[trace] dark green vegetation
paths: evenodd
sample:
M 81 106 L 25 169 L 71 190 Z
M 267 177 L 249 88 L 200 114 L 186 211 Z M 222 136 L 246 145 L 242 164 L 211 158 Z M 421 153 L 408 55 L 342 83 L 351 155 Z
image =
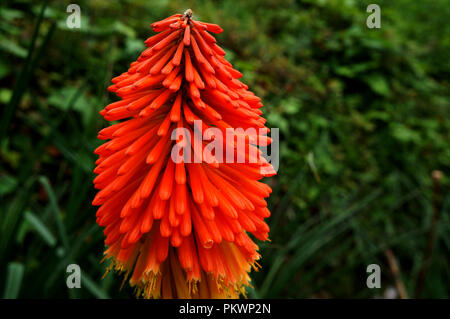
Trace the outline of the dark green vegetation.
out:
M 271 243 L 261 244 L 262 270 L 253 274 L 252 297 L 349 297 L 364 298 L 382 296 L 389 286 L 404 286 L 408 297 L 418 296 L 432 298 L 450 297 L 450 178 L 450 120 L 449 95 L 450 3 L 444 0 L 410 1 L 378 1 L 382 9 L 382 29 L 368 29 L 365 24 L 367 1 L 163 1 L 123 1 L 79 1 L 83 18 L 81 30 L 69 30 L 65 25 L 67 1 L 53 1 L 46 6 L 40 1 L 15 1 L 0 8 L 0 103 L 1 107 L 0 150 L 0 296 L 41 298 L 132 297 L 132 288 L 119 289 L 121 277 L 110 274 L 102 280 L 106 265 L 99 263 L 103 250 L 103 233 L 95 223 L 95 208 L 90 205 L 95 193 L 92 184 L 97 131 L 106 125 L 97 112 L 116 98 L 106 90 L 112 77 L 124 72 L 144 47 L 143 41 L 152 34 L 150 23 L 191 7 L 197 19 L 220 24 L 225 31 L 217 37 L 229 59 L 244 75 L 243 79 L 265 104 L 264 111 L 270 127 L 279 127 L 281 135 L 281 162 L 278 176 L 267 180 L 274 190 L 270 200 Z M 66 289 L 66 265 L 77 262 L 83 271 L 82 289 Z M 382 270 L 382 289 L 366 288 L 366 265 L 378 263 Z M 399 272 L 390 264 L 396 259 Z

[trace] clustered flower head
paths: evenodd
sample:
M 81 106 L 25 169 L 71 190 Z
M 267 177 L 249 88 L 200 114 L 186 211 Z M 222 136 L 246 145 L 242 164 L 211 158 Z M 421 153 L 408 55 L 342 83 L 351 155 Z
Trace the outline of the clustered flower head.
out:
M 258 130 L 246 130 L 265 128 L 265 121 L 261 116 L 262 102 L 239 80 L 242 76 L 224 57 L 225 53 L 210 33 L 219 33 L 223 30 L 217 25 L 192 20 L 192 13 L 189 9 L 185 14 L 176 14 L 151 25 L 156 34 L 145 41 L 147 48 L 131 66 L 128 71 L 113 79 L 109 89 L 122 99 L 108 105 L 100 113 L 106 120 L 119 122 L 101 130 L 98 137 L 103 140 L 109 140 L 96 149 L 95 187 L 99 190 L 92 204 L 99 207 L 96 215 L 98 224 L 104 228 L 106 250 L 105 258 L 111 260 L 110 268 L 123 273 L 140 296 L 147 298 L 238 298 L 250 283 L 249 272 L 258 266 L 258 247 L 250 236 L 263 241 L 268 239 L 269 226 L 263 221 L 270 215 L 265 199 L 271 192 L 270 187 L 258 180 L 276 174 L 271 165 L 264 158 L 257 146 L 270 143 L 270 138 Z M 199 140 L 194 132 L 194 123 L 201 123 L 197 129 L 204 133 L 212 127 L 224 134 L 210 134 L 210 139 L 231 150 L 232 157 L 244 156 L 245 162 L 226 162 L 218 158 L 217 152 L 208 148 L 209 141 Z M 196 161 L 174 160 L 172 155 L 175 144 L 188 145 L 184 149 Z M 231 141 L 224 138 L 226 129 L 243 128 Z M 192 133 L 173 139 L 173 131 L 180 128 Z M 246 147 L 243 151 L 237 147 L 237 138 L 243 138 Z M 251 151 L 256 149 L 257 157 L 253 157 Z

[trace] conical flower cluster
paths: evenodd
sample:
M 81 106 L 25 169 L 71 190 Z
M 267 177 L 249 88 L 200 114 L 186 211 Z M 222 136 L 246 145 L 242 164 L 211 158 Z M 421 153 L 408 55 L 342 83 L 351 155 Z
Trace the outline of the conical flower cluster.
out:
M 177 14 L 152 24 L 153 30 L 159 33 L 145 41 L 147 48 L 131 66 L 128 71 L 113 79 L 109 90 L 116 93 L 122 100 L 107 105 L 100 113 L 106 120 L 119 122 L 99 131 L 98 138 L 108 140 L 94 151 L 99 157 L 96 163 L 94 185 L 99 190 L 92 204 L 100 207 L 97 212 L 97 223 L 105 229 L 106 258 L 111 260 L 111 268 L 124 273 L 130 284 L 145 298 L 238 298 L 250 281 L 248 272 L 257 267 L 258 247 L 248 235 L 264 241 L 268 239 L 269 226 L 263 220 L 270 215 L 265 199 L 271 192 L 270 187 L 258 180 L 276 173 L 257 147 L 271 142 L 264 133 L 265 121 L 260 115 L 262 103 L 239 79 L 242 75 L 224 57 L 225 53 L 210 33 L 219 33 L 223 30 L 217 25 L 192 20 L 192 13 L 189 9 L 185 14 Z M 241 127 L 231 138 L 225 138 L 227 130 Z M 227 160 L 223 159 L 217 146 L 227 149 Z M 174 152 L 174 146 L 181 146 L 181 152 Z M 238 146 L 240 137 L 244 144 L 244 148 Z M 183 134 L 173 134 L 178 129 L 182 129 Z M 216 147 L 210 148 L 212 141 Z

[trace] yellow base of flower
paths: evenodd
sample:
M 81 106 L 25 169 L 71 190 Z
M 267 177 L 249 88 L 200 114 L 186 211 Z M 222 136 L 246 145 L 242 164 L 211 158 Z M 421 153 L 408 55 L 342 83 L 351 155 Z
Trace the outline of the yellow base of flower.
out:
M 174 248 L 170 248 L 168 257 L 163 263 L 158 266 L 156 271 L 153 269 L 142 272 L 137 280 L 134 275 L 129 281 L 130 285 L 135 287 L 136 296 L 148 299 L 157 299 L 161 298 L 166 299 L 237 299 L 241 295 L 246 297 L 245 287 L 250 286 L 250 278 L 248 273 L 252 268 L 257 271 L 260 266 L 256 261 L 257 258 L 251 262 L 246 261 L 237 252 L 236 257 L 239 262 L 237 264 L 244 267 L 240 268 L 240 278 L 232 282 L 223 276 L 220 275 L 216 277 L 213 273 L 207 273 L 201 269 L 199 278 L 192 278 L 182 267 L 178 259 Z M 119 261 L 109 249 L 105 253 L 105 259 L 110 259 L 110 263 L 104 276 L 111 270 L 124 274 L 124 279 L 122 286 L 126 282 L 136 266 L 126 262 Z M 235 251 L 234 243 L 222 243 L 227 246 L 231 251 Z

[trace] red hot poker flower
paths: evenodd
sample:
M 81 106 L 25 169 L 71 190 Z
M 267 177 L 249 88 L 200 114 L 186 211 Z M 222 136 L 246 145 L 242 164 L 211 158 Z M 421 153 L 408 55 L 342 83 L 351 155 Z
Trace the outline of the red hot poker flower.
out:
M 113 79 L 109 90 L 116 93 L 122 100 L 107 105 L 100 113 L 107 121 L 121 121 L 99 131 L 98 138 L 108 141 L 94 151 L 100 156 L 96 162 L 94 185 L 99 190 L 92 204 L 100 207 L 97 212 L 97 223 L 104 228 L 106 251 L 104 257 L 111 260 L 110 268 L 123 272 L 139 295 L 148 298 L 238 298 L 250 281 L 248 273 L 257 266 L 258 248 L 248 234 L 264 241 L 268 239 L 269 228 L 263 219 L 270 216 L 265 199 L 272 190 L 259 179 L 276 174 L 272 167 L 261 155 L 257 147 L 271 142 L 259 129 L 265 128 L 265 121 L 261 116 L 262 102 L 238 79 L 242 76 L 224 57 L 225 53 L 210 33 L 219 33 L 223 30 L 217 25 L 192 20 L 192 13 L 189 9 L 184 15 L 177 14 L 152 24 L 153 30 L 160 33 L 144 41 L 148 48 L 130 66 L 128 71 Z M 173 156 L 174 145 L 181 145 L 183 155 Z M 232 128 L 242 128 L 230 138 L 223 137 Z M 227 161 L 222 160 L 219 147 L 227 150 Z M 178 128 L 184 128 L 184 135 L 173 135 Z M 208 147 L 208 140 L 215 143 L 214 151 Z M 243 142 L 243 149 L 235 137 Z

